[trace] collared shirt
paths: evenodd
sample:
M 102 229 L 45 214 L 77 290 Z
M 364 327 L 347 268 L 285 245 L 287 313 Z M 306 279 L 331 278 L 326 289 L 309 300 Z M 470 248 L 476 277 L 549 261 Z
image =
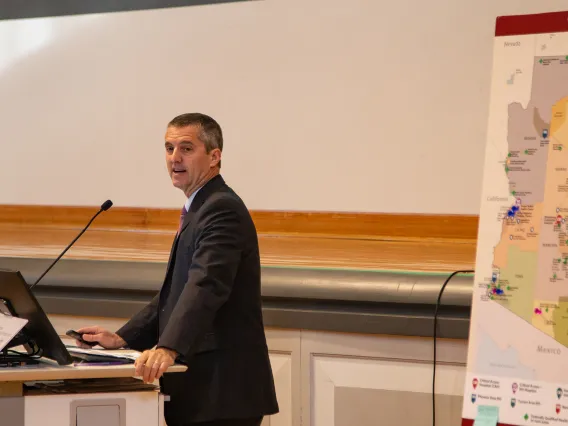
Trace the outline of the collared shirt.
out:
M 187 200 L 185 204 L 186 211 L 189 212 L 190 207 L 197 193 L 201 188 L 202 187 L 200 187 L 190 195 L 190 196 Z

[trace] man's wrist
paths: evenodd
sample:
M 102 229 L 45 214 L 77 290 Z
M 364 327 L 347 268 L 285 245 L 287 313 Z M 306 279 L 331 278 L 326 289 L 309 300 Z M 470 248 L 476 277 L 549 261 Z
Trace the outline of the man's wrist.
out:
M 116 343 L 118 346 L 118 348 L 125 348 L 127 345 L 127 343 L 122 337 L 115 333 L 116 339 Z
M 179 355 L 176 351 L 169 348 L 163 347 L 159 347 L 156 349 L 159 349 L 165 352 L 169 355 L 170 355 L 173 360 L 175 361 Z

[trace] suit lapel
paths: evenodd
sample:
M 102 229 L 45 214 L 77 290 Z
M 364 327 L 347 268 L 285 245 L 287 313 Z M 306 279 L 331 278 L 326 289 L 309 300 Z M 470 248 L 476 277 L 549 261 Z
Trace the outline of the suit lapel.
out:
M 179 234 L 176 234 L 174 241 L 172 244 L 167 266 L 166 271 L 166 277 L 169 272 L 170 268 L 170 267 L 174 258 L 177 247 L 178 242 L 179 238 Z
M 181 230 L 175 237 L 171 250 L 166 270 L 166 277 L 167 277 L 174 262 L 177 247 L 181 233 L 187 228 L 194 218 L 195 214 L 211 194 L 215 192 L 225 184 L 225 183 L 221 175 L 217 175 L 208 181 L 198 192 L 192 202 L 188 213 L 185 215 L 183 224 Z
M 217 175 L 209 180 L 197 193 L 191 204 L 188 212 L 185 216 L 183 224 L 179 234 L 181 234 L 188 226 L 192 221 L 194 217 L 196 212 L 198 211 L 208 198 L 208 197 L 222 187 L 225 183 L 221 175 Z

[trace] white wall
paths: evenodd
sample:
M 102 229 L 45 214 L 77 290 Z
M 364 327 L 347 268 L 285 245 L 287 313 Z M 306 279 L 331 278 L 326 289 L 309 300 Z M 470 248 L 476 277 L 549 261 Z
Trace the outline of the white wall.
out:
M 479 208 L 491 70 L 494 23 L 497 15 L 554 11 L 568 8 L 564 0 L 484 0 L 469 2 L 449 0 L 384 2 L 373 0 L 268 0 L 251 2 L 148 11 L 0 22 L 0 203 L 97 205 L 109 197 L 119 206 L 179 207 L 183 201 L 181 193 L 170 187 L 163 160 L 163 135 L 167 121 L 181 112 L 200 111 L 213 115 L 224 128 L 226 140 L 222 173 L 252 209 L 364 211 L 477 214 Z

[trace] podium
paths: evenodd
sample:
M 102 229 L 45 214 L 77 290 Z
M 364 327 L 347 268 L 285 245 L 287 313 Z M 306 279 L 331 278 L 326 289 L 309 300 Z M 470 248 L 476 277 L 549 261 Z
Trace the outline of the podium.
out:
M 5 336 L 0 355 L 0 426 L 165 426 L 163 411 L 166 396 L 160 393 L 159 387 L 154 384 L 145 384 L 141 379 L 137 379 L 133 361 L 114 364 L 110 358 L 103 357 L 107 362 L 96 361 L 85 364 L 84 357 L 74 356 L 58 335 L 19 271 L 0 270 L 0 323 L 7 327 L 10 323 L 26 321 L 24 327 L 7 342 Z M 169 367 L 165 374 L 173 374 L 185 371 L 188 367 L 177 364 Z M 107 352 L 108 356 L 124 352 L 136 355 L 136 351 L 120 350 Z M 7 328 L 0 327 L 0 344 Z M 15 351 L 22 346 L 26 352 Z
M 0 368 L 0 426 L 93 426 L 97 425 L 114 426 L 166 426 L 163 414 L 164 401 L 168 398 L 159 391 L 159 387 L 153 384 L 144 384 L 142 380 L 135 378 L 135 368 L 133 364 L 114 365 L 62 366 L 46 359 L 40 359 L 39 363 L 32 366 Z M 168 369 L 166 374 L 186 371 L 186 366 L 176 364 Z

